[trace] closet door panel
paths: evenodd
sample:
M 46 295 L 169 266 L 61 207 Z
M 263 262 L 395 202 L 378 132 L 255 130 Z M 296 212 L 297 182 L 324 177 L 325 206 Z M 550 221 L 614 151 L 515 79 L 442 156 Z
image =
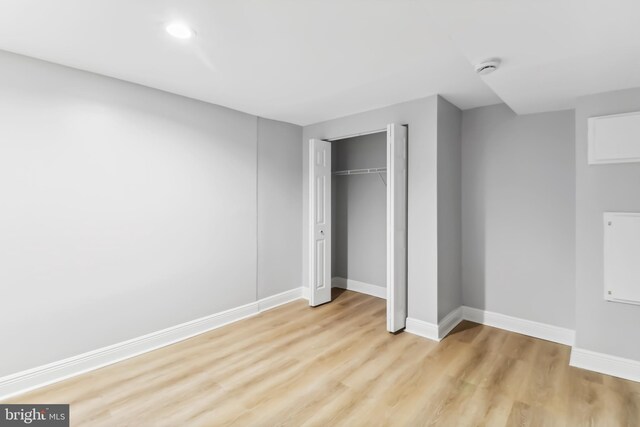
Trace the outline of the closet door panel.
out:
M 405 327 L 407 314 L 407 127 L 391 123 L 387 130 L 387 173 L 388 177 L 387 188 L 387 328 L 389 332 L 397 332 Z
M 309 262 L 309 283 L 310 295 L 309 302 L 312 307 L 331 301 L 331 146 L 330 142 L 314 139 L 310 139 L 309 154 L 309 214 L 310 233 Z

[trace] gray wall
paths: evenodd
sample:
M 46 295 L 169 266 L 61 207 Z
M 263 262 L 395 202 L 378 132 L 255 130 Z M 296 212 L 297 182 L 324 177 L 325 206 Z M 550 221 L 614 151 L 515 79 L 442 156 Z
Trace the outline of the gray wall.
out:
M 0 281 L 3 290 L 0 300 L 1 376 L 85 352 L 255 301 L 257 292 L 257 117 L 144 87 L 0 51 L 0 201 Z M 262 196 L 277 194 L 291 207 L 291 229 L 285 233 L 281 223 L 277 228 L 295 246 L 284 253 L 292 257 L 299 248 L 300 232 L 299 184 L 288 185 L 289 198 L 272 188 L 287 179 L 299 179 L 300 152 L 292 141 L 299 143 L 300 131 L 289 127 L 278 132 L 265 122 L 261 128 L 267 138 L 260 145 Z M 299 285 L 299 274 L 295 277 L 266 272 L 264 295 Z M 268 177 L 275 164 L 288 167 L 287 177 Z M 281 159 L 269 151 L 271 139 L 278 154 L 284 145 L 292 150 Z M 290 268 L 300 260 L 299 256 L 291 260 L 281 259 L 278 266 Z M 264 212 L 280 211 L 281 207 L 264 204 Z M 271 239 L 274 251 L 280 248 L 277 240 Z M 261 244 L 261 253 L 269 253 L 269 248 Z M 272 288 L 274 279 L 284 281 Z
M 377 174 L 361 174 L 363 175 L 333 176 L 332 181 L 332 276 L 355 280 L 386 288 L 386 185 L 386 173 L 381 177 Z M 333 170 L 360 169 L 378 167 L 386 167 L 386 132 L 339 140 L 332 143 Z
M 640 88 L 590 96 L 579 99 L 575 110 L 576 204 L 576 289 L 577 294 L 576 317 L 576 347 L 640 361 L 640 334 L 637 329 L 640 322 L 640 306 L 609 302 L 604 301 L 603 248 L 603 230 L 602 215 L 604 211 L 619 211 L 640 212 L 640 163 L 587 166 L 587 121 L 589 117 L 636 111 L 640 111 Z
M 331 139 L 385 128 L 390 123 L 408 124 L 408 144 L 409 148 L 408 173 L 408 315 L 413 318 L 431 323 L 437 323 L 437 285 L 437 140 L 437 95 L 417 100 L 307 126 L 303 130 L 303 271 L 302 278 L 304 285 L 308 286 L 308 187 L 308 140 L 312 138 Z
M 463 301 L 465 305 L 521 318 L 569 328 L 574 328 L 575 292 L 575 223 L 574 196 L 575 177 L 574 142 L 574 117 L 572 111 L 566 111 L 518 116 L 504 104 L 468 110 L 463 113 L 462 142 Z
M 461 225 L 461 129 L 462 113 L 458 108 L 442 98 L 438 98 L 438 119 L 437 132 L 438 150 L 437 154 L 438 172 L 438 310 L 438 320 L 442 320 L 448 313 L 462 305 L 462 248 Z
M 300 279 L 302 266 L 301 245 L 302 240 L 301 231 L 302 200 L 301 195 L 302 177 L 301 148 L 302 128 L 296 125 L 259 118 L 258 123 L 258 281 L 258 298 L 263 298 L 302 286 Z

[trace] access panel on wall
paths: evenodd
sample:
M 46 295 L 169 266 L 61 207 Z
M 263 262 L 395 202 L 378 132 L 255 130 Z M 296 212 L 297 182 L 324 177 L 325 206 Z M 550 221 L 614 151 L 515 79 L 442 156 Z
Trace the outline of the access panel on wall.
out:
M 640 213 L 606 212 L 604 216 L 604 283 L 605 299 L 616 302 L 622 302 L 634 304 L 640 304 Z
M 640 112 L 628 113 L 588 118 L 588 160 L 589 164 L 604 164 L 617 163 L 640 162 Z

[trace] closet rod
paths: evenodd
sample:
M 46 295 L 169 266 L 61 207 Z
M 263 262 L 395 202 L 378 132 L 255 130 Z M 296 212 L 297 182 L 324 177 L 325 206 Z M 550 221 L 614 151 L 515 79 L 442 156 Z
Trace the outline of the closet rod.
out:
M 379 173 L 377 174 L 388 171 L 386 167 L 381 167 L 383 168 L 373 168 L 361 169 L 343 170 L 334 172 L 334 175 L 355 175 L 362 174 Z

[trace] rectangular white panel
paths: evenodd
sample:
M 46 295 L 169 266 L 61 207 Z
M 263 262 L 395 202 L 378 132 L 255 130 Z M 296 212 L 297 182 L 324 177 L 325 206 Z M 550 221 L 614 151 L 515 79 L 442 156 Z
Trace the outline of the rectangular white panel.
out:
M 606 212 L 604 216 L 604 273 L 605 299 L 612 301 L 640 304 L 640 213 L 622 213 Z
M 588 124 L 589 128 L 588 149 L 589 164 L 623 163 L 628 162 L 640 162 L 640 112 L 588 118 Z
M 321 289 L 325 287 L 325 274 L 324 276 L 325 268 L 325 261 L 324 257 L 325 253 L 325 240 L 318 240 L 316 243 L 316 278 L 315 289 Z
M 325 200 L 326 176 L 317 176 L 316 179 L 316 219 L 315 223 L 318 225 L 324 224 L 325 220 Z

